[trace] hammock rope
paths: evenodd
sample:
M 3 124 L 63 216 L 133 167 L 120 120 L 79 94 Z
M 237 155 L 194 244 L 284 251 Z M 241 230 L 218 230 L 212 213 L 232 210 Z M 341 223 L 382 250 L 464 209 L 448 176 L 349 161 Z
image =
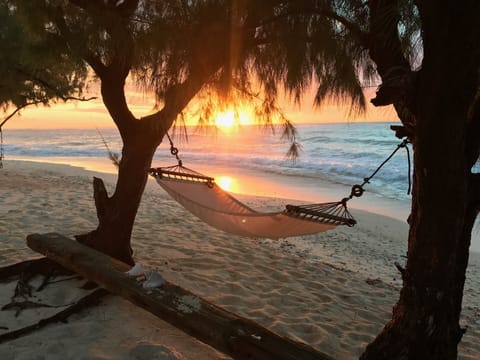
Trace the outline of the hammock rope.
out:
M 259 218 L 262 214 L 251 209 L 237 200 L 217 186 L 214 179 L 184 166 L 179 156 L 179 152 L 167 132 L 167 135 L 170 145 L 170 152 L 177 160 L 178 164 L 173 166 L 152 168 L 148 171 L 168 193 L 188 209 L 189 205 L 196 207 L 196 211 L 191 211 L 201 218 L 204 212 L 218 213 L 225 221 L 230 221 L 225 217 L 230 216 L 229 218 L 250 216 Z M 364 187 L 396 153 L 401 147 L 406 149 L 408 160 L 408 194 L 411 188 L 410 169 L 410 155 L 408 147 L 409 140 L 405 138 L 397 147 L 373 172 L 370 176 L 364 178 L 362 183 L 353 185 L 350 195 L 336 202 L 319 203 L 300 205 L 294 205 L 286 204 L 284 212 L 264 214 L 266 222 L 272 221 L 266 216 L 275 216 L 277 222 L 279 216 L 297 220 L 306 224 L 316 223 L 326 225 L 324 231 L 339 225 L 355 226 L 356 221 L 347 208 L 347 202 L 355 197 L 361 197 L 365 191 Z M 166 180 L 195 183 L 199 184 L 203 183 L 212 190 L 211 207 L 209 202 L 205 200 L 205 196 L 197 195 L 200 188 L 196 188 L 187 195 L 183 194 L 177 185 L 178 189 L 174 190 L 172 185 L 167 185 Z M 210 224 L 219 222 L 213 221 L 210 216 Z M 247 222 L 243 217 L 241 223 Z M 239 230 L 243 235 L 245 230 Z M 313 231 L 303 233 L 314 233 Z
M 330 217 L 332 222 L 338 219 L 338 224 L 341 225 L 354 226 L 356 221 L 348 210 L 347 205 L 348 201 L 355 197 L 361 197 L 365 191 L 364 186 L 370 183 L 370 181 L 380 170 L 401 148 L 405 148 L 406 150 L 408 162 L 408 189 L 407 194 L 410 194 L 411 188 L 411 176 L 410 178 L 411 168 L 410 155 L 408 145 L 411 142 L 407 139 L 404 139 L 380 165 L 375 169 L 371 175 L 363 179 L 362 184 L 356 184 L 352 186 L 350 195 L 337 202 L 318 204 L 310 204 L 297 206 L 287 205 L 286 207 L 289 214 L 293 216 L 314 218 L 318 216 L 319 220 L 327 222 Z
M 359 197 L 363 195 L 364 191 L 364 186 L 370 183 L 370 181 L 380 170 L 396 153 L 399 149 L 404 148 L 406 149 L 408 164 L 408 189 L 407 194 L 410 194 L 411 188 L 411 176 L 410 178 L 411 168 L 410 155 L 408 146 L 407 145 L 411 142 L 407 139 L 404 139 L 393 151 L 374 171 L 371 175 L 363 179 L 362 184 L 357 184 L 352 186 L 351 194 L 346 198 L 342 199 L 342 201 L 348 201 L 355 197 Z

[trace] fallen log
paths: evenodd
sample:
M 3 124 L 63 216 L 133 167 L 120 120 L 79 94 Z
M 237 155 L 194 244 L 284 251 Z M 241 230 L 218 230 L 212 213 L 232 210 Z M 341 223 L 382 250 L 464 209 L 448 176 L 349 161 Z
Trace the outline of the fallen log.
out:
M 32 234 L 27 237 L 27 243 L 30 248 L 44 255 L 63 266 L 94 282 L 115 294 L 120 295 L 134 304 L 141 307 L 190 335 L 226 354 L 235 359 L 264 360 L 299 360 L 331 360 L 331 357 L 318 351 L 307 345 L 276 334 L 252 321 L 225 310 L 211 303 L 180 287 L 166 281 L 161 287 L 153 289 L 145 289 L 134 279 L 125 274 L 129 266 L 91 248 L 56 233 Z

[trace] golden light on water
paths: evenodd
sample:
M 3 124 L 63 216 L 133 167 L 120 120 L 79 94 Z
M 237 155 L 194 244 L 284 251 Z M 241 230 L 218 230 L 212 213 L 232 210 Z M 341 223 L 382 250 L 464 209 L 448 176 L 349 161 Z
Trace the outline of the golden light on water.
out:
M 235 184 L 235 180 L 232 178 L 228 176 L 220 176 L 214 179 L 218 186 L 219 186 L 224 190 L 230 192 L 234 191 L 236 187 Z

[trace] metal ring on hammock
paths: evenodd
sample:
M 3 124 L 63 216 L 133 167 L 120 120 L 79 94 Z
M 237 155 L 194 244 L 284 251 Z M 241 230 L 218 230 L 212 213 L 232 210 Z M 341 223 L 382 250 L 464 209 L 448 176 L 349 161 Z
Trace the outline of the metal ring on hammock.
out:
M 178 148 L 172 146 L 170 150 L 172 155 L 176 156 L 177 155 L 179 151 Z
M 357 185 L 352 186 L 351 195 L 351 196 L 360 197 L 363 195 L 364 191 L 363 187 L 362 186 L 357 184 Z

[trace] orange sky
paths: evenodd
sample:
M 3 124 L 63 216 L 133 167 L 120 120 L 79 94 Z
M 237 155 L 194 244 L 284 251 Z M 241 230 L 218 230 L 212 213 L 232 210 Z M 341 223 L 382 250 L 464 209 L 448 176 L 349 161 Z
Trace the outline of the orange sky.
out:
M 9 120 L 3 129 L 41 129 L 64 128 L 112 128 L 114 125 L 100 99 L 87 102 L 74 102 L 57 104 L 49 107 L 37 107 L 23 110 L 20 115 Z M 318 109 L 313 108 L 311 99 L 305 99 L 301 106 L 291 104 L 285 100 L 282 104 L 286 117 L 296 123 L 345 122 L 370 121 L 394 121 L 398 119 L 392 107 L 374 108 L 369 102 L 366 115 L 348 116 L 348 108 L 332 105 L 325 105 Z M 137 92 L 132 91 L 127 94 L 127 100 L 134 115 L 138 117 L 144 116 L 151 112 L 154 103 Z M 367 94 L 368 100 L 374 96 L 374 90 L 370 90 Z M 193 125 L 197 122 L 192 119 L 187 125 Z

